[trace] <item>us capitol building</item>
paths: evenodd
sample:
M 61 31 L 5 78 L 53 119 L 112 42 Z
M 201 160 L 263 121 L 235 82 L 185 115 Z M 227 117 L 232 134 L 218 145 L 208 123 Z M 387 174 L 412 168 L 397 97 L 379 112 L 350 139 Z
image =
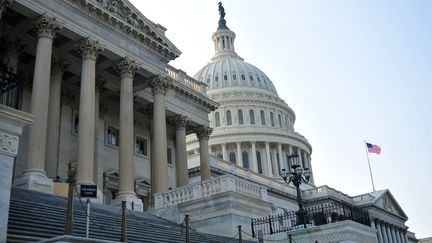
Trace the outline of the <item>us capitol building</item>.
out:
M 182 53 L 165 35 L 166 28 L 148 19 L 127 0 L 58 0 L 54 1 L 0 0 L 1 41 L 0 98 L 0 154 L 1 182 L 0 216 L 0 242 L 12 241 L 11 235 L 17 238 L 15 210 L 16 195 L 38 193 L 38 198 L 50 198 L 54 195 L 65 196 L 66 178 L 76 169 L 76 186 L 97 185 L 97 197 L 91 199 L 93 203 L 119 207 L 124 200 L 128 209 L 181 224 L 185 215 L 190 215 L 191 228 L 199 232 L 231 237 L 237 232 L 238 224 L 253 241 L 264 238 L 264 242 L 365 242 L 398 243 L 418 242 L 406 225 L 407 216 L 389 191 L 385 190 L 351 196 L 327 186 L 317 186 L 313 178 L 312 145 L 294 129 L 295 113 L 278 94 L 272 82 L 265 73 L 239 56 L 235 51 L 235 33 L 227 27 L 224 8 L 219 4 L 220 17 L 217 29 L 211 38 L 214 43 L 215 56 L 193 76 L 168 64 Z M 280 174 L 284 171 L 289 181 L 302 172 L 306 177 L 298 187 L 285 183 Z M 297 194 L 301 195 L 306 217 L 300 213 Z M 160 239 L 153 242 L 166 242 Z

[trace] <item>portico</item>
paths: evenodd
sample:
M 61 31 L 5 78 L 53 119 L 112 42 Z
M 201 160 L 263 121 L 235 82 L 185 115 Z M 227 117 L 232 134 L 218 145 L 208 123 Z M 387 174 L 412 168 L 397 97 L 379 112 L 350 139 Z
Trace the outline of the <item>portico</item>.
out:
M 3 63 L 19 75 L 24 86 L 20 109 L 30 112 L 35 116 L 35 120 L 23 137 L 27 150 L 18 155 L 15 185 L 51 193 L 54 189 L 52 179 L 56 177 L 66 178 L 68 163 L 77 167 L 77 184 L 98 184 L 100 198 L 112 197 L 112 203 L 117 204 L 124 200 L 136 210 L 142 210 L 143 202 L 136 196 L 136 179 L 147 178 L 151 183 L 152 193 L 165 191 L 169 188 L 188 183 L 185 141 L 185 136 L 208 124 L 207 114 L 218 105 L 205 96 L 205 84 L 199 82 L 167 64 L 181 53 L 164 35 L 164 28 L 149 21 L 126 2 L 120 2 L 115 9 L 99 1 L 56 1 L 52 2 L 16 0 L 1 2 L 0 10 L 6 35 L 18 45 L 8 45 Z M 105 190 L 101 173 L 118 170 L 118 188 L 113 191 Z M 178 126 L 165 121 L 180 115 L 189 119 Z M 49 14 L 41 13 L 40 9 L 57 9 Z M 27 81 L 24 73 L 33 74 L 33 78 Z M 33 26 L 37 35 L 28 34 Z M 203 159 L 203 165 L 209 168 L 208 160 Z M 104 80 L 103 85 L 96 85 L 98 80 Z M 149 105 L 153 110 L 148 112 Z M 177 156 L 170 156 L 171 152 Z

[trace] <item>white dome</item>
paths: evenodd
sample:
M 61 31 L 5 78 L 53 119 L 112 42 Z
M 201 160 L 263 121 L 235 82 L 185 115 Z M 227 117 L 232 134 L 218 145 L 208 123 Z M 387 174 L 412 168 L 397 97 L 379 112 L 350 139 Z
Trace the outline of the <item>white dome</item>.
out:
M 209 94 L 215 94 L 219 89 L 226 90 L 223 88 L 233 88 L 238 87 L 243 90 L 262 91 L 277 96 L 277 92 L 272 82 L 265 73 L 253 65 L 246 62 L 235 52 L 234 45 L 235 33 L 228 29 L 217 30 L 212 36 L 215 46 L 215 55 L 208 64 L 199 70 L 194 76 L 194 78 L 208 85 L 207 89 Z
M 243 61 L 240 57 L 234 57 L 227 55 L 216 58 L 206 65 L 195 75 L 195 79 L 200 80 L 208 85 L 208 91 L 221 88 L 230 87 L 236 87 L 258 89 L 273 93 L 277 96 L 277 92 L 272 82 L 265 73 L 253 65 Z

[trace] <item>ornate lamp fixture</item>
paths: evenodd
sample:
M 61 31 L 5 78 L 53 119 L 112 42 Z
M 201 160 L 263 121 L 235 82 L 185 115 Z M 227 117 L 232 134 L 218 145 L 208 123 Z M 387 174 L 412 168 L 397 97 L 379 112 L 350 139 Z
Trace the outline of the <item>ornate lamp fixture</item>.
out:
M 307 220 L 307 210 L 304 209 L 301 195 L 300 186 L 303 182 L 308 183 L 312 173 L 308 168 L 302 168 L 299 162 L 299 156 L 296 154 L 291 154 L 288 158 L 291 165 L 291 170 L 290 168 L 288 172 L 285 168 L 281 170 L 280 175 L 287 184 L 292 182 L 296 188 L 297 194 L 297 198 L 299 209 L 297 215 L 298 220 L 297 225 L 303 224 L 304 228 L 306 228 Z

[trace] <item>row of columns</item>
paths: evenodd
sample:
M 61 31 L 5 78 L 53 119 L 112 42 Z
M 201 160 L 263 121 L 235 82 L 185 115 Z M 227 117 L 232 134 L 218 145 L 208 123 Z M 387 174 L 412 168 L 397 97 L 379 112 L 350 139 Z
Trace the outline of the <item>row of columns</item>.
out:
M 267 164 L 266 166 L 262 166 L 263 172 L 266 175 L 270 177 L 274 176 L 278 176 L 279 172 L 276 170 L 278 169 L 277 160 L 279 160 L 281 168 L 290 168 L 289 161 L 286 161 L 286 155 L 290 155 L 294 153 L 298 154 L 300 163 L 303 168 L 308 168 L 312 171 L 311 159 L 309 153 L 301 148 L 288 145 L 286 150 L 283 150 L 283 143 L 277 143 L 277 153 L 279 157 L 277 158 L 275 153 L 273 153 L 273 158 L 271 158 L 271 149 L 270 147 L 271 143 L 267 141 L 264 141 L 265 149 L 265 156 Z M 257 141 L 252 141 L 250 142 L 252 157 L 251 155 L 252 160 L 250 164 L 250 170 L 258 172 L 257 163 L 256 150 L 256 145 Z M 236 142 L 236 159 L 239 165 L 242 161 L 242 155 L 241 142 Z M 227 146 L 226 142 L 221 144 L 222 151 L 222 155 L 225 160 L 229 160 L 227 152 Z M 311 178 L 311 182 L 313 183 L 313 178 Z M 265 161 L 261 161 L 262 163 Z
M 63 73 L 66 67 L 61 60 L 51 61 L 53 40 L 61 27 L 54 18 L 42 15 L 34 26 L 38 34 L 30 113 L 35 114 L 35 120 L 29 131 L 29 139 L 26 168 L 19 184 L 26 187 L 43 191 L 52 192 L 52 185 L 46 175 L 47 171 L 53 178 L 57 173 L 58 149 L 59 138 L 61 82 Z M 96 88 L 96 61 L 103 48 L 97 40 L 87 38 L 82 41 L 77 49 L 82 58 L 79 116 L 80 122 L 78 141 L 77 184 L 94 184 L 97 157 L 96 148 L 96 138 L 98 95 Z M 131 59 L 126 57 L 115 67 L 120 75 L 120 102 L 119 175 L 119 200 L 134 201 L 136 209 L 138 204 L 134 189 L 134 153 L 133 78 L 136 71 L 140 67 Z M 165 103 L 165 95 L 172 81 L 164 76 L 154 76 L 149 81 L 153 96 L 153 143 L 154 153 L 151 163 L 152 193 L 155 193 L 168 190 L 167 171 L 167 145 Z M 178 186 L 186 185 L 188 180 L 185 134 L 187 120 L 184 116 L 177 119 L 176 142 L 176 152 Z M 211 130 L 208 126 L 200 126 L 196 132 L 200 140 L 202 173 L 202 180 L 210 179 L 210 168 L 208 156 L 208 140 Z
M 379 243 L 408 243 L 408 240 L 407 233 L 406 229 L 393 225 L 377 219 L 375 219 L 372 223 L 372 227 L 374 227 L 377 231 L 377 235 Z

